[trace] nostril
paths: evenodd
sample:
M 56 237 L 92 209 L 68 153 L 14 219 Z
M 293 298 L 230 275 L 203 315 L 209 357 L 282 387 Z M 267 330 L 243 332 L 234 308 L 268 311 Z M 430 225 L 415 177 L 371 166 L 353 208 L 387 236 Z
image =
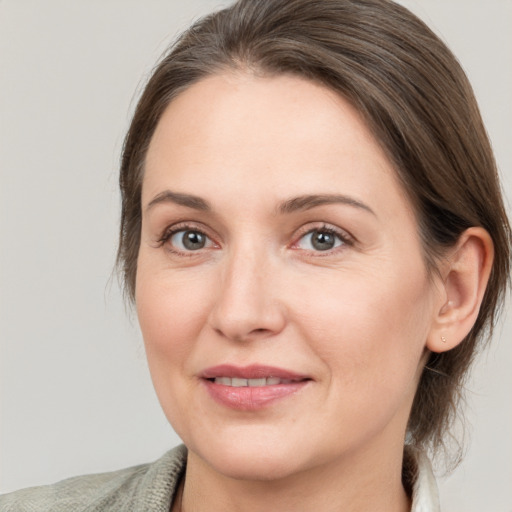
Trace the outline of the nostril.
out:
M 272 330 L 264 328 L 258 328 L 251 330 L 247 336 L 244 337 L 246 338 L 257 338 L 267 336 L 271 334 Z

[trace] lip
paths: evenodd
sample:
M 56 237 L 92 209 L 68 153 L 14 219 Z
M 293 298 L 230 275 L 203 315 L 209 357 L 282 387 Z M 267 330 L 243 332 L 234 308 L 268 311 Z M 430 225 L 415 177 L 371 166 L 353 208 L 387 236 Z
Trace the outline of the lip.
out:
M 301 381 L 301 380 L 310 379 L 310 377 L 306 375 L 300 374 L 281 368 L 271 366 L 255 364 L 247 366 L 239 366 L 224 364 L 205 369 L 200 375 L 201 378 L 206 379 L 213 379 L 217 377 L 230 377 L 250 379 L 275 377 L 282 379 Z
M 276 367 L 256 364 L 242 367 L 224 364 L 205 369 L 200 375 L 201 380 L 208 392 L 210 397 L 220 404 L 231 409 L 242 411 L 254 411 L 262 409 L 293 395 L 305 387 L 312 381 L 311 377 L 284 369 Z M 216 377 L 227 377 L 248 379 L 267 378 L 274 377 L 292 382 L 272 385 L 251 387 L 234 387 L 213 382 Z

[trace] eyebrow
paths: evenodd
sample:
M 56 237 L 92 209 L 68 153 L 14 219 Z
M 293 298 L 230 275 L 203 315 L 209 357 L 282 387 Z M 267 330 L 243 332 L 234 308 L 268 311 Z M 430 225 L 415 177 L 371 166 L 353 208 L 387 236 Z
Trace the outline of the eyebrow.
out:
M 305 211 L 320 206 L 332 204 L 341 204 L 364 210 L 376 216 L 375 212 L 366 204 L 356 199 L 349 196 L 337 194 L 314 194 L 298 196 L 285 201 L 278 206 L 277 211 L 281 214 L 288 214 L 300 211 Z M 158 204 L 165 203 L 173 203 L 193 209 L 201 211 L 212 211 L 210 204 L 205 200 L 198 196 L 165 190 L 154 197 L 146 207 L 146 212 Z
M 333 204 L 341 204 L 364 210 L 376 216 L 375 212 L 366 204 L 356 199 L 349 196 L 336 194 L 321 194 L 319 195 L 305 195 L 290 199 L 281 204 L 278 209 L 279 213 L 286 214 L 295 212 L 308 210 L 319 206 Z
M 146 208 L 146 211 L 148 211 L 158 204 L 165 203 L 172 203 L 202 211 L 211 211 L 211 206 L 207 201 L 195 195 L 173 192 L 169 190 L 165 190 L 154 197 L 149 203 Z

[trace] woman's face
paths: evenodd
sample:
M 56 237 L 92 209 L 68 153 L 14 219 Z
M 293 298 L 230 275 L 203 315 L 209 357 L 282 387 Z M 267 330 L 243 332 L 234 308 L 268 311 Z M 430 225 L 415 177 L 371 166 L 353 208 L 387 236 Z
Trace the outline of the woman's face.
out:
M 294 76 L 265 78 L 228 73 L 209 77 L 190 87 L 170 104 L 159 123 L 148 150 L 142 196 L 143 219 L 136 285 L 136 303 L 154 386 L 169 421 L 194 455 L 217 471 L 239 478 L 279 478 L 319 466 L 382 457 L 401 449 L 427 338 L 441 299 L 434 282 L 427 276 L 415 218 L 391 165 L 353 108 L 332 91 Z

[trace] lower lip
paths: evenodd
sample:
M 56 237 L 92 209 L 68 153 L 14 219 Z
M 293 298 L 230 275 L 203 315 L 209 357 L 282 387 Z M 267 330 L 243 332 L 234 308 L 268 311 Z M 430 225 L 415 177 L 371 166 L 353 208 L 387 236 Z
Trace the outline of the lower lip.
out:
M 218 384 L 212 381 L 204 379 L 203 381 L 211 397 L 217 402 L 232 409 L 244 411 L 253 411 L 261 409 L 271 404 L 276 401 L 290 396 L 296 393 L 308 384 L 308 380 L 291 383 L 257 387 L 244 386 L 242 387 L 235 387 Z

